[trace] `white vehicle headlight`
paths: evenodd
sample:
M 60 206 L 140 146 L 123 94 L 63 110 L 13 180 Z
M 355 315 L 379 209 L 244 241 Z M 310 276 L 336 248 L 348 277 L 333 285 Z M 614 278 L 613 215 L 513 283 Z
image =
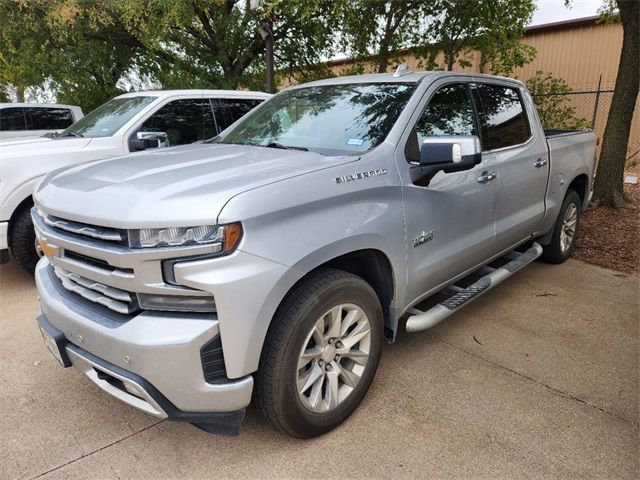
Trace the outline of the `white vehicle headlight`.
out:
M 190 227 L 148 228 L 136 230 L 129 230 L 129 245 L 133 248 L 143 248 L 166 247 L 211 244 L 213 248 L 213 253 L 229 253 L 237 247 L 242 236 L 242 228 L 240 222 L 221 226 L 213 225 Z

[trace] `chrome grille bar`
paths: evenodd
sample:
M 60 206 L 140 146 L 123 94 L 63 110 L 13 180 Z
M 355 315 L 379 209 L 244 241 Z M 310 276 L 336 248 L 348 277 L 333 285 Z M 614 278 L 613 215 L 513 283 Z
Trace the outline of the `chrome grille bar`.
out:
M 60 280 L 64 288 L 75 293 L 88 300 L 102 305 L 112 310 L 125 315 L 133 313 L 137 308 L 130 293 L 113 287 L 108 286 L 89 280 L 78 275 L 64 270 L 58 267 L 54 267 L 54 273 Z
M 93 226 L 77 222 L 61 219 L 47 215 L 41 212 L 38 212 L 44 221 L 48 226 L 62 230 L 71 233 L 112 242 L 124 242 L 125 239 L 122 233 L 114 229 L 111 229 L 104 227 Z

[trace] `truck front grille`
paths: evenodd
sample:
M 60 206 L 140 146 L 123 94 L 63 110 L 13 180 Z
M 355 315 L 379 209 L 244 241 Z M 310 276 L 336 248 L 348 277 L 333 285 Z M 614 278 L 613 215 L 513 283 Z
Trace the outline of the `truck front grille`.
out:
M 130 292 L 96 282 L 58 267 L 54 267 L 54 273 L 60 280 L 62 285 L 65 289 L 75 293 L 88 300 L 104 306 L 116 312 L 127 315 L 134 313 L 140 310 L 136 297 Z
M 211 247 L 197 245 L 184 247 L 136 249 L 128 246 L 127 230 L 119 230 L 84 224 L 50 215 L 35 207 L 32 211 L 32 218 L 37 236 L 48 244 L 55 251 L 49 257 L 52 279 L 61 289 L 71 292 L 69 300 L 76 296 L 96 304 L 96 310 L 107 309 L 127 317 L 146 311 L 182 312 L 186 314 L 210 314 L 216 312 L 214 297 L 208 292 L 180 285 L 167 283 L 163 273 L 163 263 L 177 259 L 196 257 L 208 252 Z
M 126 230 L 122 230 L 105 227 L 91 225 L 83 223 L 63 219 L 38 211 L 38 215 L 43 219 L 44 223 L 55 230 L 63 231 L 81 237 L 87 237 L 121 245 L 128 245 L 128 236 Z

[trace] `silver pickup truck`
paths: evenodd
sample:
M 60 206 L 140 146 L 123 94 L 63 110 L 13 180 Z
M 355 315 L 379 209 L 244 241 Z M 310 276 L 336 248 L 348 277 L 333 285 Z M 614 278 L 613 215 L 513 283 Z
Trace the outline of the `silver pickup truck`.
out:
M 561 263 L 571 254 L 580 217 L 590 199 L 597 137 L 591 132 L 544 132 L 529 93 L 521 82 L 499 77 L 445 72 L 415 73 L 400 69 L 396 73 L 336 78 L 287 88 L 206 143 L 136 154 L 72 166 L 49 174 L 35 190 L 32 218 L 45 257 L 37 264 L 36 277 L 42 312 L 37 321 L 47 346 L 62 365 L 76 367 L 104 391 L 156 417 L 187 421 L 213 433 L 236 434 L 253 394 L 262 413 L 277 428 L 296 437 L 314 437 L 335 428 L 356 409 L 374 378 L 384 339 L 392 343 L 402 323 L 410 333 L 432 327 L 540 256 L 548 262 Z

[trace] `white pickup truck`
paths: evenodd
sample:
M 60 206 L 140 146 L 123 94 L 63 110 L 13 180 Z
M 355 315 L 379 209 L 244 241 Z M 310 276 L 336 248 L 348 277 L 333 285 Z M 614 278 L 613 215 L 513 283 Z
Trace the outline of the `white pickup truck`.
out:
M 298 437 L 315 437 L 337 426 L 355 410 L 374 378 L 384 338 L 392 342 L 405 317 L 408 332 L 431 328 L 537 258 L 559 264 L 571 255 L 581 212 L 589 204 L 597 137 L 590 131 L 544 132 L 528 89 L 520 82 L 500 77 L 446 72 L 399 73 L 335 78 L 292 87 L 274 96 L 210 142 L 74 166 L 48 175 L 34 193 L 33 221 L 45 255 L 34 272 L 43 313 L 37 318 L 46 344 L 63 366 L 75 366 L 104 391 L 133 406 L 158 417 L 191 422 L 210 432 L 235 434 L 253 394 L 264 415 L 276 428 Z
M 32 274 L 39 256 L 29 212 L 33 204 L 31 195 L 34 187 L 48 172 L 62 167 L 151 148 L 189 144 L 212 138 L 271 95 L 262 92 L 211 90 L 169 90 L 130 93 L 118 96 L 99 107 L 60 133 L 52 133 L 41 137 L 0 142 L 0 264 L 9 260 L 9 248 L 15 259 L 26 270 Z

